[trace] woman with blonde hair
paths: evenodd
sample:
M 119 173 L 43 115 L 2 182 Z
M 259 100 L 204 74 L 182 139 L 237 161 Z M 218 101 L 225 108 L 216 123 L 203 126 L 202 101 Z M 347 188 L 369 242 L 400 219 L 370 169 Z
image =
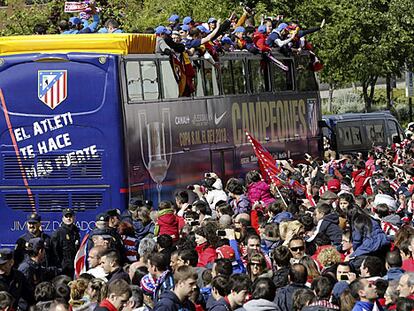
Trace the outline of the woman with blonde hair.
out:
M 280 236 L 283 241 L 284 241 L 283 245 L 288 246 L 289 243 L 292 238 L 292 237 L 296 236 L 303 237 L 305 233 L 305 230 L 303 224 L 297 220 L 292 221 L 282 222 L 281 222 L 279 226 Z
M 83 298 L 85 302 L 86 303 L 79 307 L 72 309 L 75 311 L 93 311 L 100 302 L 106 297 L 107 293 L 107 284 L 102 279 L 96 278 L 90 281 L 85 292 L 84 298 Z
M 79 279 L 72 281 L 68 284 L 70 288 L 70 296 L 69 305 L 73 308 L 71 309 L 75 310 L 79 307 L 85 304 L 86 300 L 84 299 L 84 295 L 86 290 L 88 286 L 88 281 L 82 278 L 79 278 Z
M 322 274 L 329 273 L 333 273 L 334 276 L 336 272 L 336 267 L 339 262 L 341 262 L 341 256 L 339 252 L 333 247 L 329 246 L 322 249 L 319 253 L 317 257 L 317 259 L 322 266 L 323 266 L 322 273 Z

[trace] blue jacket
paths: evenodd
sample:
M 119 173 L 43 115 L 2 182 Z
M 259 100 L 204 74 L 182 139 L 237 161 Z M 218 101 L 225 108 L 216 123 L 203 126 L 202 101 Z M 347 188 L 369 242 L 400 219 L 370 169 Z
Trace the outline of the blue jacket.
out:
M 224 298 L 220 298 L 220 299 L 216 301 L 213 304 L 212 303 L 208 309 L 208 311 L 230 311 L 232 310 L 230 306 L 227 303 Z
M 272 240 L 274 241 L 264 238 L 263 238 L 261 242 L 261 248 L 263 252 L 267 255 L 268 255 L 276 248 L 281 245 L 282 245 L 283 241 L 277 240 Z
M 92 33 L 96 32 L 96 30 L 100 21 L 100 19 L 99 14 L 95 14 L 94 16 L 93 14 L 93 21 L 90 25 L 89 22 L 86 20 L 82 20 L 83 22 L 83 27 L 81 30 L 73 29 L 68 30 L 63 32 L 62 34 L 75 34 Z
M 237 241 L 235 240 L 230 240 L 230 245 L 233 249 L 235 253 L 235 259 L 232 263 L 233 269 L 233 274 L 240 273 L 246 273 L 246 270 L 242 260 L 241 257 Z
M 173 291 L 167 290 L 161 295 L 160 299 L 155 305 L 152 311 L 195 311 L 195 307 L 193 303 L 188 300 L 183 303 L 180 301 Z
M 105 27 L 101 28 L 98 30 L 98 33 L 108 33 L 108 29 Z M 112 32 L 113 33 L 122 33 L 124 32 L 120 29 L 117 29 Z
M 144 225 L 142 221 L 138 220 L 137 221 L 133 221 L 133 225 L 136 233 L 136 237 L 138 241 L 138 243 L 149 234 L 154 234 L 155 225 L 152 221 Z
M 393 281 L 398 281 L 400 278 L 405 272 L 406 271 L 401 268 L 397 267 L 393 267 L 395 268 L 390 268 L 387 273 L 383 278 L 384 280 Z
M 273 217 L 271 221 L 272 223 L 276 223 L 280 224 L 283 221 L 287 220 L 291 220 L 293 219 L 293 215 L 289 212 L 285 211 L 281 211 L 283 212 L 277 214 L 277 215 Z
M 331 213 L 325 216 L 324 215 L 321 225 L 319 229 L 319 232 L 326 235 L 336 247 L 340 247 L 341 246 L 342 236 L 342 231 L 339 226 L 339 218 L 338 214 L 334 213 Z
M 353 228 L 352 235 L 352 242 L 354 251 L 351 258 L 359 257 L 357 256 L 367 255 L 376 251 L 377 251 L 390 244 L 390 242 L 385 234 L 381 228 L 378 222 L 372 219 L 371 221 L 372 225 L 372 230 L 370 233 L 364 232 L 360 232 Z
M 243 194 L 239 197 L 241 198 L 237 201 L 236 199 L 231 200 L 230 204 L 233 209 L 235 215 L 237 215 L 241 213 L 249 213 L 251 208 L 249 199 L 248 198 L 246 195 Z
M 279 288 L 276 292 L 276 296 L 274 300 L 274 301 L 277 306 L 276 311 L 292 311 L 293 309 L 293 296 L 294 292 L 300 289 L 307 288 L 304 284 L 294 283 L 293 283 L 281 288 Z
M 173 290 L 174 286 L 174 281 L 173 274 L 169 271 L 168 270 L 159 278 L 161 279 L 157 280 L 157 284 L 156 288 L 154 292 L 153 300 L 155 303 L 160 300 L 161 296 L 165 291 L 169 290 Z
M 353 311 L 372 311 L 374 307 L 374 303 L 369 302 L 365 302 L 357 301 L 352 310 Z
M 272 31 L 268 36 L 266 40 L 266 44 L 271 47 L 275 46 L 274 45 L 275 40 L 279 38 L 279 39 L 281 38 L 279 33 L 275 31 Z

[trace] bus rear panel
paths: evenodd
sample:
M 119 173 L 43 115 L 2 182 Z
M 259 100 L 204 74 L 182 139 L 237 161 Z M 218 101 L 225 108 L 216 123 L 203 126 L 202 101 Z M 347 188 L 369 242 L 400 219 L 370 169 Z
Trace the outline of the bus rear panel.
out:
M 76 212 L 77 222 L 81 230 L 86 231 L 92 228 L 96 214 L 108 208 L 118 208 L 126 205 L 123 148 L 122 142 L 123 131 L 118 78 L 118 56 L 87 53 L 68 53 L 66 54 L 28 54 L 2 57 L 0 61 L 0 88 L 2 92 L 0 123 L 1 143 L 0 154 L 1 158 L 0 171 L 1 184 L 0 191 L 0 201 L 3 209 L 0 221 L 0 227 L 9 231 L 0 238 L 1 244 L 12 244 L 25 229 L 27 214 L 35 211 L 41 215 L 44 232 L 54 231 L 60 224 L 62 208 L 73 208 Z

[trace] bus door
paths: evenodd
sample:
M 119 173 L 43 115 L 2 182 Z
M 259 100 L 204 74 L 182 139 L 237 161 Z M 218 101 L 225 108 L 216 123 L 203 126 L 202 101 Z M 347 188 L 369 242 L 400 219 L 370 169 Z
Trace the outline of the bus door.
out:
M 210 150 L 210 155 L 211 171 L 217 174 L 221 178 L 224 185 L 228 179 L 235 176 L 235 172 L 236 168 L 235 163 L 236 163 L 235 158 L 235 147 L 231 148 L 214 149 Z

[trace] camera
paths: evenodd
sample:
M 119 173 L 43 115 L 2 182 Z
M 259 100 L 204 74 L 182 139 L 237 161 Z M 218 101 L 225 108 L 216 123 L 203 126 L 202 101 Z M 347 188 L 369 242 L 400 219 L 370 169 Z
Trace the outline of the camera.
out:
M 216 232 L 217 236 L 221 237 L 225 237 L 226 235 L 226 231 L 224 230 L 217 230 Z
M 187 191 L 188 190 L 192 191 L 196 188 L 192 185 L 188 185 L 187 187 Z
M 199 226 L 200 224 L 201 223 L 197 220 L 193 221 L 191 221 L 190 224 L 190 226 Z

